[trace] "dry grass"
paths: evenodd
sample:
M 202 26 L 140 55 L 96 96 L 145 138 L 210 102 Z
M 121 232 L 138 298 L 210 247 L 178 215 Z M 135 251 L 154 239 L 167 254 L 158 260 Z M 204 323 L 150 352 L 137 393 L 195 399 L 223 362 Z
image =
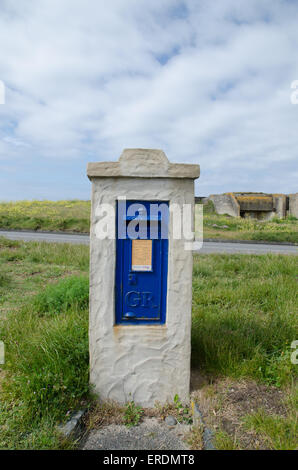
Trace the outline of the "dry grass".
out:
M 190 446 L 190 450 L 203 450 L 204 446 L 203 439 L 203 427 L 201 426 L 194 426 L 188 434 L 187 434 L 185 439 L 188 445 Z
M 114 424 L 118 424 L 119 425 L 123 423 L 123 419 L 124 407 L 118 406 L 120 405 L 112 401 L 107 400 L 107 401 L 100 403 L 95 401 L 84 418 L 84 423 L 87 430 L 93 429 L 97 429 L 103 426 Z
M 297 444 L 297 437 L 294 430 L 296 426 L 293 408 L 289 404 L 289 391 L 258 383 L 252 380 L 235 380 L 228 378 L 210 378 L 205 377 L 200 388 L 192 392 L 192 396 L 197 402 L 203 415 L 206 425 L 216 433 L 216 447 L 222 449 L 253 449 L 257 450 L 283 448 L 295 448 Z M 271 430 L 258 429 L 254 424 L 254 419 L 261 417 L 265 423 L 268 416 L 274 422 Z M 284 429 L 280 429 L 281 433 L 279 437 L 280 442 L 270 435 L 270 430 L 274 431 L 274 423 L 277 420 L 290 429 L 290 433 L 285 432 Z

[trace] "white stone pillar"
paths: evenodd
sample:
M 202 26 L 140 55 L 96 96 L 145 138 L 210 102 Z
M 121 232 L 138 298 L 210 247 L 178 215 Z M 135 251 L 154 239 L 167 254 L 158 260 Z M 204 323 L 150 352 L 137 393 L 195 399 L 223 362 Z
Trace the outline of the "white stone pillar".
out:
M 176 203 L 182 208 L 184 204 L 189 204 L 194 214 L 194 180 L 199 177 L 199 165 L 174 164 L 170 163 L 163 151 L 147 149 L 125 149 L 118 162 L 88 163 L 87 174 L 92 183 L 92 205 L 90 239 L 90 324 L 89 328 L 90 348 L 90 380 L 101 400 L 110 399 L 122 403 L 132 400 L 144 407 L 153 407 L 156 401 L 162 403 L 172 401 L 176 392 L 183 401 L 189 400 L 192 294 L 192 270 L 193 252 L 185 249 L 185 240 L 182 229 L 182 239 L 173 239 L 173 216 L 170 208 Z M 116 324 L 115 309 L 116 240 L 111 238 L 99 239 L 96 234 L 96 225 L 99 221 L 100 207 L 103 203 L 111 205 L 116 209 L 117 201 L 124 197 L 128 200 L 145 201 L 168 201 L 170 209 L 166 304 L 166 319 L 164 324 Z M 111 223 L 116 224 L 116 216 Z

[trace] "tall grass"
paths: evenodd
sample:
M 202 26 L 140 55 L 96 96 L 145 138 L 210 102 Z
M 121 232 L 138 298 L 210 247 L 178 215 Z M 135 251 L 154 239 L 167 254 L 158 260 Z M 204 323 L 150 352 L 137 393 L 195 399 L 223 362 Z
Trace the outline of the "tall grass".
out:
M 0 420 L 0 447 L 9 448 L 13 442 L 17 448 L 31 448 L 33 440 L 35 446 L 46 448 L 57 447 L 59 443 L 55 425 L 59 421 L 65 420 L 68 412 L 80 406 L 81 400 L 87 397 L 89 392 L 88 379 L 89 364 L 88 349 L 88 279 L 81 277 L 72 277 L 49 286 L 45 290 L 26 302 L 22 310 L 12 311 L 1 326 L 0 335 L 6 346 L 5 380 L 2 384 L 1 399 L 2 414 Z M 45 432 L 38 437 L 35 430 L 40 429 Z M 6 422 L 10 423 L 7 429 Z
M 210 256 L 196 256 L 194 265 L 193 296 L 192 361 L 194 366 L 199 366 L 206 370 L 232 376 L 250 376 L 278 386 L 290 383 L 296 368 L 290 361 L 291 350 L 290 345 L 298 336 L 297 319 L 297 261 L 295 257 L 267 255 L 262 256 L 240 255 L 208 255 Z
M 70 277 L 63 280 L 56 284 L 47 286 L 45 290 L 39 293 L 34 299 L 33 303 L 35 310 L 39 312 L 39 314 L 60 314 L 72 308 L 78 311 L 88 309 L 89 301 L 89 283 L 88 278 L 81 276 L 83 277 Z

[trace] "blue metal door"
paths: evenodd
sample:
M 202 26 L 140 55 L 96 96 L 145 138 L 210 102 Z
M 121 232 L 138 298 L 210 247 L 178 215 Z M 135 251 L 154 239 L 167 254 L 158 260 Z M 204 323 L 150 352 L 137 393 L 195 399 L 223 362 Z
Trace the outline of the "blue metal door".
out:
M 160 201 L 126 201 L 125 209 L 118 210 L 117 231 L 116 278 L 116 324 L 165 323 L 166 315 L 168 244 L 167 234 L 168 220 L 168 202 Z M 138 229 L 132 235 L 130 232 L 130 222 L 135 226 L 138 219 Z M 161 214 L 156 209 L 157 205 L 162 204 L 166 211 Z M 166 239 L 164 227 L 162 232 L 162 223 L 166 224 Z M 131 215 L 135 211 L 130 211 L 133 207 L 136 209 L 135 214 Z M 119 223 L 123 225 L 119 231 Z

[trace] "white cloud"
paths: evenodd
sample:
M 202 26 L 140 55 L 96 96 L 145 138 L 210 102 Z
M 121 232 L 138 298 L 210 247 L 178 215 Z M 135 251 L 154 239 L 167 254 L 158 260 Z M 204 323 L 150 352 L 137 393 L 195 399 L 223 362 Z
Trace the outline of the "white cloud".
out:
M 250 0 L 185 1 L 167 0 L 115 0 L 111 2 L 90 0 L 30 0 L 26 2 L 9 0 L 1 2 L 0 31 L 1 50 L 0 63 L 0 78 L 6 85 L 6 104 L 0 107 L 0 161 L 3 165 L 0 181 L 0 198 L 7 198 L 8 179 L 3 175 L 8 166 L 27 165 L 32 169 L 27 184 L 15 193 L 24 197 L 40 197 L 40 187 L 34 191 L 34 172 L 39 164 L 53 169 L 55 160 L 67 172 L 74 172 L 74 186 L 64 190 L 62 179 L 54 196 L 48 179 L 48 172 L 38 174 L 43 179 L 44 197 L 71 197 L 76 197 L 76 186 L 86 175 L 77 173 L 88 160 L 117 159 L 124 147 L 162 147 L 172 161 L 200 162 L 202 173 L 196 192 L 202 194 L 232 190 L 259 190 L 279 192 L 297 192 L 298 107 L 290 103 L 292 81 L 298 78 L 297 50 L 298 32 L 296 25 L 298 4 L 289 0 Z M 89 194 L 88 181 L 81 193 Z

